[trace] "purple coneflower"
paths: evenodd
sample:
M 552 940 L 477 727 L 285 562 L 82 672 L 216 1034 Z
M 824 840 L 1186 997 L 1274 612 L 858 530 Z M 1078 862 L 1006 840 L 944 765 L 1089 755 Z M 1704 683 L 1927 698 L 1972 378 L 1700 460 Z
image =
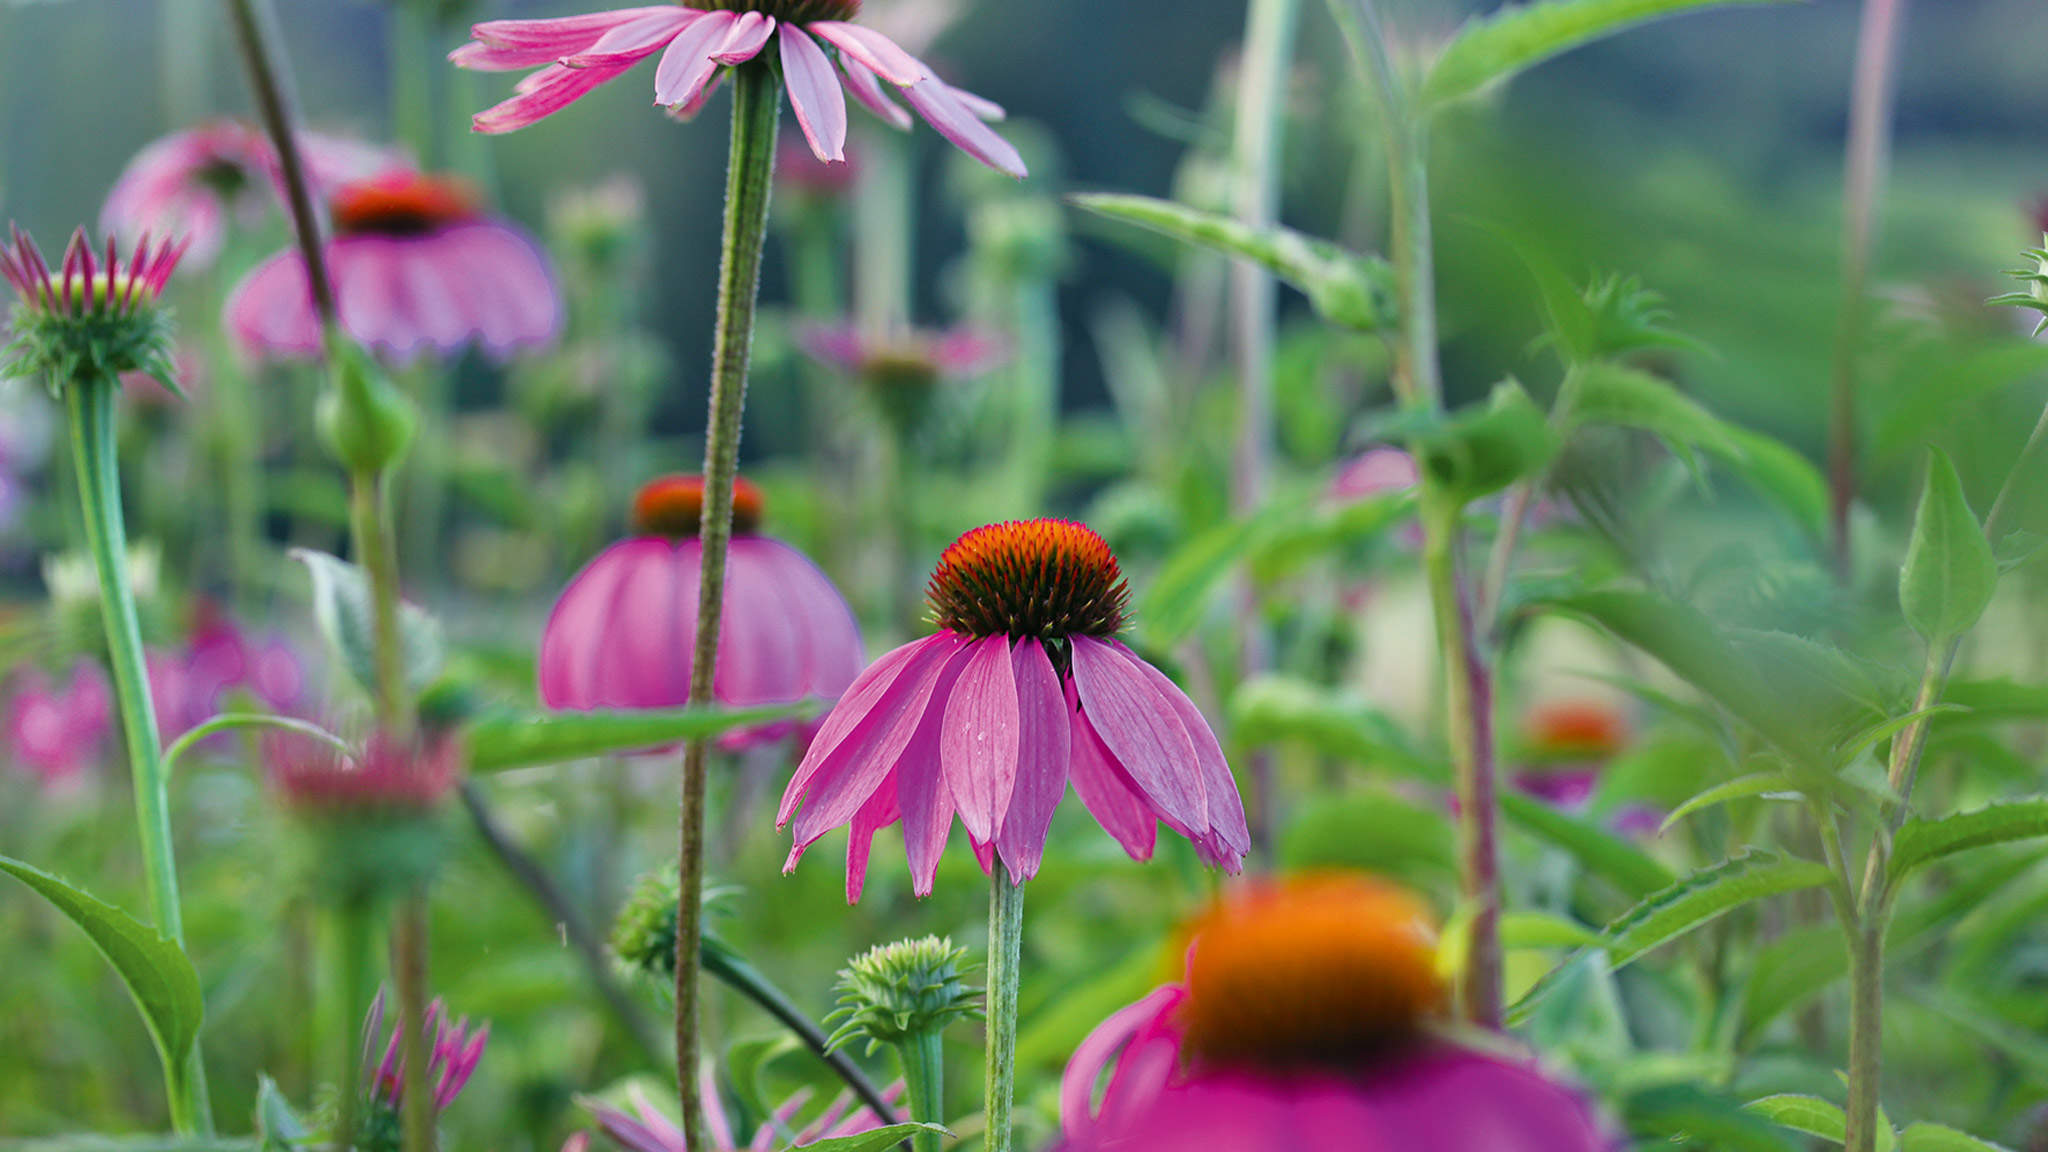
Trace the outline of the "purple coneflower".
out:
M 1158 1152 L 1199 1147 L 1227 1152 L 1477 1152 L 1610 1152 L 1616 1145 L 1584 1095 L 1546 1075 L 1533 1061 L 1428 1032 L 1425 1024 L 1443 1008 L 1446 992 L 1435 968 L 1436 934 L 1428 908 L 1408 893 L 1362 876 L 1333 874 L 1245 888 L 1226 899 L 1196 924 L 1185 983 L 1166 986 L 1111 1016 L 1078 1048 L 1062 1080 L 1062 1152 Z
M 435 1034 L 429 1054 L 427 1084 L 431 1085 L 436 1111 L 445 1110 L 466 1086 L 480 1060 L 490 1032 L 487 1022 L 471 1033 L 467 1016 L 449 1024 L 443 1002 L 437 998 L 428 1007 L 425 1024 Z M 372 1101 L 395 1114 L 402 1105 L 404 1077 L 404 1022 L 395 1023 L 379 1064 L 372 1070 L 367 1067 L 372 1046 L 383 1025 L 384 999 L 381 991 L 373 1001 L 364 1029 L 364 1063 L 370 1075 L 368 1088 Z
M 910 114 L 886 95 L 881 81 L 896 86 L 913 109 L 952 143 L 987 166 L 1021 179 L 1027 172 L 1016 150 L 982 122 L 1004 117 L 999 106 L 944 83 L 931 69 L 881 33 L 849 22 L 860 13 L 860 0 L 696 0 L 703 6 L 671 4 L 629 8 L 558 19 L 489 21 L 473 27 L 474 42 L 451 52 L 450 60 L 465 68 L 495 71 L 535 70 L 519 82 L 514 97 L 474 117 L 476 131 L 499 134 L 525 127 L 556 112 L 658 52 L 662 55 L 655 74 L 655 102 L 684 117 L 699 111 L 727 69 L 755 60 L 775 41 L 784 85 L 804 136 L 820 160 L 841 161 L 848 126 L 842 87 L 877 116 L 902 129 L 911 126 Z
M 930 383 L 942 379 L 974 376 L 999 364 L 1006 354 L 1004 342 L 982 331 L 965 327 L 942 330 L 906 329 L 879 338 L 852 324 L 806 326 L 798 331 L 797 343 L 805 353 L 822 364 L 867 380 Z
M 846 890 L 850 903 L 860 897 L 873 833 L 901 819 L 916 894 L 928 896 L 956 811 L 986 869 L 998 855 L 1017 884 L 1037 874 L 1054 810 L 1070 781 L 1088 809 L 1134 859 L 1150 857 L 1159 821 L 1190 839 L 1208 862 L 1234 871 L 1251 844 L 1237 787 L 1209 725 L 1178 686 L 1115 639 L 1125 620 L 1128 591 L 1108 543 L 1084 525 L 1058 519 L 988 525 L 963 535 L 942 554 L 926 593 L 939 632 L 885 654 L 859 676 L 825 721 L 784 794 L 777 824 L 796 818 L 790 870 L 806 848 L 832 828 L 850 824 Z
M 106 751 L 107 739 L 112 730 L 112 697 L 107 677 L 97 665 L 83 659 L 73 666 L 67 683 L 59 687 L 41 672 L 32 669 L 20 675 L 8 705 L 5 728 L 7 761 L 37 779 L 44 789 L 73 788 Z
M 394 169 L 338 188 L 329 203 L 335 234 L 324 247 L 342 327 L 360 343 L 401 362 L 429 351 L 446 356 L 474 342 L 495 358 L 554 341 L 562 325 L 563 307 L 552 268 L 536 241 L 510 222 L 483 213 L 468 190 L 454 179 Z M 227 302 L 225 320 L 242 345 L 253 353 L 306 358 L 321 352 L 322 334 L 300 253 L 288 249 L 258 266 L 237 286 Z
M 180 235 L 188 239 L 187 263 L 200 267 L 209 266 L 220 252 L 230 216 L 245 222 L 261 214 L 268 202 L 263 186 L 275 191 L 282 187 L 278 161 L 266 136 L 253 125 L 225 118 L 157 139 L 138 153 L 121 173 L 102 208 L 101 230 L 106 233 Z M 361 142 L 304 132 L 298 137 L 310 187 L 321 197 L 342 181 L 366 177 L 392 164 L 392 153 Z
M 719 1102 L 719 1094 L 707 1068 L 701 1080 L 706 1132 L 713 1146 L 703 1152 L 767 1152 L 793 1144 L 803 1145 L 826 1139 L 853 1136 L 885 1125 L 866 1107 L 847 1114 L 851 1099 L 843 1094 L 801 1130 L 790 1128 L 811 1096 L 808 1089 L 799 1090 L 781 1104 L 744 1145 L 737 1142 L 735 1130 Z M 649 1097 L 639 1085 L 629 1088 L 630 1112 L 587 1097 L 579 1097 L 579 1102 L 598 1122 L 603 1130 L 629 1152 L 691 1152 L 682 1131 Z M 884 1098 L 893 1101 L 903 1090 L 900 1082 L 886 1090 Z
M 606 549 L 574 578 L 556 603 L 545 629 L 539 659 L 539 688 L 544 702 L 553 709 L 678 708 L 688 703 L 702 548 L 698 535 L 705 493 L 701 476 L 669 476 L 650 482 L 635 498 L 635 535 Z M 756 532 L 764 504 L 756 487 L 740 479 L 734 487 L 734 535 L 731 541 L 713 692 L 719 702 L 737 707 L 837 698 L 853 682 L 864 661 L 858 626 L 844 599 L 814 564 L 789 545 Z M 727 742 L 736 745 L 779 738 L 793 729 L 785 722 L 736 733 Z

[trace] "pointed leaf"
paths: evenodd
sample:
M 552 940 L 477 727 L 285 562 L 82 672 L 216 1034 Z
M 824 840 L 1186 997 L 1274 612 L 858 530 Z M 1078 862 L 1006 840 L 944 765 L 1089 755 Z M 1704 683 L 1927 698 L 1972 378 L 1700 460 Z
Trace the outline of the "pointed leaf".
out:
M 1591 872 L 1607 880 L 1630 899 L 1639 899 L 1672 885 L 1678 879 L 1669 868 L 1624 839 L 1596 825 L 1517 792 L 1508 791 L 1500 794 L 1501 811 L 1510 821 L 1565 850 Z
M 1624 1105 L 1631 1130 L 1655 1138 L 1658 1143 L 1669 1141 L 1671 1134 L 1682 1133 L 1689 1138 L 1684 1147 L 1722 1152 L 1801 1152 L 1800 1146 L 1785 1136 L 1780 1128 L 1761 1116 L 1740 1107 L 1736 1101 L 1691 1083 L 1667 1084 L 1631 1095 Z
M 1757 773 L 1740 777 L 1709 788 L 1688 799 L 1671 811 L 1662 824 L 1660 831 L 1668 830 L 1685 817 L 1696 812 L 1736 800 L 1760 796 L 1770 797 L 1776 794 L 1784 794 L 1795 799 L 1798 791 L 1790 778 L 1782 773 Z
M 1727 433 L 1724 422 L 1669 382 L 1646 372 L 1610 362 L 1595 362 L 1577 367 L 1569 387 L 1570 408 L 1563 414 L 1571 426 L 1595 424 L 1638 429 L 1652 434 L 1681 449 L 1699 448 L 1727 458 L 1741 451 L 1735 439 Z
M 927 1133 L 943 1137 L 952 1135 L 949 1130 L 940 1125 L 920 1123 L 900 1123 L 853 1135 L 827 1138 L 806 1144 L 790 1146 L 785 1152 L 883 1152 L 917 1135 Z
M 1842 1108 L 1822 1098 L 1807 1095 L 1783 1094 L 1764 1097 L 1744 1105 L 1747 1110 L 1764 1116 L 1782 1127 L 1840 1144 L 1846 1140 L 1846 1117 Z
M 2048 797 L 2037 796 L 1993 805 L 1932 820 L 1910 819 L 1895 836 L 1888 870 L 1889 882 L 1895 885 L 1918 868 L 1943 857 L 1976 848 L 2048 836 Z
M 1952 1128 L 1926 1122 L 1919 1122 L 1908 1126 L 1900 1135 L 1899 1152 L 2012 1152 L 2005 1146 L 1977 1138 Z
M 1977 518 L 1968 505 L 1953 463 L 1939 449 L 1933 451 L 1900 578 L 1900 601 L 1908 625 L 1932 643 L 1963 635 L 1973 626 L 1989 604 L 1998 579 L 1998 565 Z
M 259 1089 L 256 1112 L 257 1132 L 263 1152 L 289 1152 L 310 1135 L 308 1129 L 277 1085 L 267 1074 L 259 1078 Z
M 738 728 L 767 724 L 805 716 L 817 707 L 816 700 L 737 709 L 693 708 L 662 710 L 609 710 L 489 716 L 478 720 L 465 729 L 470 769 L 476 772 L 494 772 L 651 748 L 693 739 L 716 736 Z
M 1505 7 L 1489 17 L 1468 22 L 1438 59 L 1424 82 L 1422 95 L 1425 105 L 1440 105 L 1464 98 L 1567 51 L 1660 17 L 1708 7 L 1785 2 L 1781 0 L 1549 0 L 1515 7 Z
M 315 617 L 320 631 L 339 661 L 364 691 L 376 693 L 376 668 L 374 611 L 368 574 L 360 567 L 323 552 L 297 548 L 290 555 L 306 565 L 312 578 Z M 438 676 L 445 657 L 445 647 L 439 622 L 415 605 L 402 602 L 399 614 L 400 645 L 404 686 L 416 694 Z
M 11 857 L 0 856 L 0 868 L 38 893 L 84 931 L 117 972 L 138 1006 L 171 1080 L 182 1083 L 205 1014 L 199 975 L 182 948 L 133 916 L 43 871 Z
M 1534 403 L 1518 383 L 1510 380 L 1496 386 L 1485 405 L 1461 409 L 1437 426 L 1419 433 L 1413 440 L 1423 466 L 1460 501 L 1469 503 L 1543 471 L 1559 448 L 1559 440 L 1545 413 Z

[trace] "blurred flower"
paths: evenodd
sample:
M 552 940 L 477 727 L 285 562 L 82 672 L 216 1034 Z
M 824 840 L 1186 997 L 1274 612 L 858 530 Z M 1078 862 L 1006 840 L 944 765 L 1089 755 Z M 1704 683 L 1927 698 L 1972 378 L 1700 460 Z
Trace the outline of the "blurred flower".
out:
M 112 728 L 112 697 L 107 675 L 97 664 L 82 660 L 73 666 L 68 682 L 60 688 L 39 670 L 29 669 L 18 675 L 7 707 L 5 733 L 8 762 L 36 778 L 45 790 L 74 787 L 105 753 Z
M 851 903 L 861 894 L 873 833 L 900 820 L 917 895 L 929 895 L 956 810 L 985 869 L 997 854 L 1018 883 L 1038 872 L 1052 815 L 1070 779 L 1086 807 L 1134 859 L 1150 857 L 1159 820 L 1193 841 L 1206 862 L 1235 871 L 1250 842 L 1235 781 L 1209 725 L 1178 687 L 1114 638 L 1124 623 L 1128 592 L 1115 558 L 1104 539 L 1084 525 L 1054 519 L 986 525 L 961 537 L 942 554 L 926 594 L 940 632 L 885 654 L 862 673 L 824 722 L 782 798 L 778 826 L 797 816 L 787 871 L 827 830 L 850 823 L 846 892 Z
M 828 162 L 819 159 L 805 146 L 785 138 L 778 145 L 774 179 L 778 193 L 791 193 L 816 200 L 834 200 L 849 194 L 858 181 L 862 165 L 856 152 L 846 150 L 841 160 Z
M 303 664 L 293 643 L 280 634 L 270 634 L 253 644 L 234 621 L 212 603 L 200 603 L 191 635 L 182 647 L 171 649 L 155 648 L 146 652 L 145 663 L 160 739 L 166 744 L 224 711 L 230 692 L 244 689 L 274 713 L 293 715 L 304 707 L 306 682 Z
M 115 381 L 122 373 L 143 372 L 174 388 L 168 317 L 157 301 L 184 250 L 183 242 L 152 245 L 146 233 L 124 261 L 110 236 L 102 256 L 96 254 L 83 227 L 73 232 L 59 269 L 53 272 L 32 239 L 17 227 L 10 227 L 11 243 L 0 245 L 0 274 L 18 295 L 9 318 L 14 339 L 1 350 L 0 370 L 23 376 L 41 376 L 53 393 L 78 381 Z
M 1551 700 L 1532 708 L 1524 721 L 1525 764 L 1513 777 L 1513 786 L 1529 795 L 1560 807 L 1579 807 L 1592 797 L 1601 770 L 1628 741 L 1627 720 L 1611 702 L 1586 699 Z
M 999 365 L 1008 353 L 1001 340 L 982 331 L 964 326 L 945 330 L 903 329 L 878 337 L 851 322 L 834 325 L 807 325 L 798 330 L 795 341 L 804 353 L 824 366 L 853 376 L 899 433 L 908 435 L 921 426 L 931 407 L 934 387 L 942 381 L 972 377 Z
M 465 752 L 458 738 L 442 736 L 415 742 L 400 741 L 382 733 L 374 734 L 352 754 L 314 737 L 293 732 L 274 734 L 264 741 L 268 778 L 284 804 L 296 812 L 319 815 L 433 810 L 459 782 Z
M 1062 1152 L 1149 1152 L 1198 1147 L 1241 1152 L 1477 1152 L 1608 1152 L 1616 1146 L 1583 1095 L 1548 1076 L 1531 1061 L 1434 1034 L 1426 1026 L 1444 1005 L 1445 991 L 1434 965 L 1436 933 L 1425 904 L 1398 888 L 1360 875 L 1329 874 L 1245 887 L 1225 899 L 1195 924 L 1185 983 L 1165 986 L 1107 1019 L 1077 1050 L 1062 1080 Z M 1109 1080 L 1098 1101 L 1095 1090 L 1106 1071 Z
M 688 702 L 702 552 L 698 532 L 703 500 L 702 477 L 670 475 L 647 484 L 635 499 L 636 536 L 612 545 L 584 568 L 565 589 L 546 624 L 539 657 L 539 692 L 549 708 L 679 708 Z M 843 598 L 819 569 L 791 546 L 756 533 L 763 505 L 757 488 L 741 479 L 734 491 L 734 533 L 730 546 L 713 694 L 720 703 L 740 707 L 839 697 L 860 671 L 863 655 L 858 626 Z M 727 746 L 778 739 L 794 730 L 792 721 L 728 734 Z
M 705 1132 L 714 1145 L 708 1152 L 766 1152 L 783 1147 L 855 1135 L 885 1126 L 865 1107 L 847 1115 L 850 1098 L 842 1093 L 818 1117 L 799 1131 L 790 1128 L 811 1096 L 809 1089 L 799 1090 L 782 1103 L 744 1146 L 739 1144 L 708 1067 L 703 1076 L 701 1096 L 705 1104 Z M 596 1119 L 605 1132 L 630 1152 L 690 1152 L 682 1132 L 637 1083 L 628 1088 L 630 1112 L 585 1096 L 577 1100 Z M 883 1093 L 892 1102 L 903 1090 L 900 1082 Z
M 1389 493 L 1411 491 L 1419 482 L 1419 471 L 1412 455 L 1404 449 L 1380 446 L 1368 449 L 1345 462 L 1328 485 L 1327 492 L 1330 499 L 1340 502 L 1353 502 Z
M 102 209 L 100 224 L 103 233 L 180 235 L 188 239 L 187 264 L 201 268 L 210 266 L 221 251 L 229 217 L 247 226 L 272 202 L 271 194 L 283 199 L 281 169 L 267 137 L 253 125 L 225 118 L 159 138 L 134 156 L 115 183 Z M 360 142 L 312 133 L 300 133 L 299 148 L 313 195 L 323 198 L 340 182 L 367 176 L 391 164 L 390 152 Z
M 525 127 L 555 113 L 658 51 L 663 54 L 655 75 L 655 102 L 686 118 L 702 108 L 727 68 L 754 61 L 774 38 L 778 46 L 780 70 L 801 130 L 819 160 L 842 161 L 847 126 L 843 87 L 874 114 L 902 129 L 910 127 L 911 115 L 886 95 L 880 80 L 898 86 L 911 107 L 947 139 L 984 164 L 1020 179 L 1027 173 L 1016 150 L 982 122 L 1004 118 L 1000 106 L 950 86 L 885 34 L 847 22 L 859 14 L 860 0 L 759 0 L 746 11 L 674 5 L 639 7 L 558 19 L 490 21 L 473 27 L 474 41 L 449 54 L 460 67 L 493 71 L 535 70 L 518 83 L 514 97 L 474 117 L 476 131 L 499 134 Z
M 510 222 L 483 213 L 466 187 L 455 179 L 392 169 L 376 177 L 341 185 L 330 199 L 335 235 L 324 244 L 342 327 L 359 342 L 395 360 L 406 361 L 428 351 L 445 357 L 475 342 L 496 359 L 555 340 L 562 325 L 562 302 L 549 261 L 535 240 Z M 254 354 L 309 358 L 320 353 L 322 335 L 300 253 L 287 249 L 258 266 L 232 291 L 224 319 L 241 344 Z
M 371 1006 L 364 1025 L 362 1059 L 366 1080 L 353 1146 L 368 1152 L 398 1152 L 402 1145 L 403 1054 L 404 1021 L 395 1021 L 379 1062 L 373 1067 L 369 1061 L 382 1028 L 385 1008 L 384 992 L 380 991 Z M 435 1111 L 445 1111 L 466 1086 L 480 1060 L 489 1035 L 488 1023 L 471 1032 L 466 1017 L 449 1024 L 444 1003 L 437 997 L 429 1006 L 424 1025 L 434 1033 L 425 1081 L 432 1089 Z
M 641 245 L 645 237 L 645 199 L 640 185 L 630 177 L 616 176 L 601 183 L 570 189 L 551 199 L 548 208 L 549 234 L 560 250 L 594 271 L 613 270 Z

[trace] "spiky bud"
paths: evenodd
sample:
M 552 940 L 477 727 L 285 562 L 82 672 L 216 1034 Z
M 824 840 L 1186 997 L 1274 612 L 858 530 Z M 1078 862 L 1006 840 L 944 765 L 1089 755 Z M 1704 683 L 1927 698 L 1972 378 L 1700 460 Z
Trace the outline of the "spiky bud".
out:
M 826 1022 L 838 1024 L 827 1045 L 835 1051 L 856 1039 L 866 1038 L 870 1053 L 879 1043 L 905 1044 L 923 1035 L 939 1032 L 956 1019 L 980 1017 L 981 990 L 964 982 L 966 949 L 954 947 L 950 938 L 930 936 L 880 945 L 853 960 L 839 973 L 839 1003 Z
M 30 236 L 11 226 L 11 243 L 0 244 L 0 274 L 18 295 L 9 322 L 14 339 L 1 349 L 8 374 L 41 377 L 54 396 L 75 383 L 115 382 L 122 373 L 145 373 L 173 392 L 178 391 L 171 359 L 170 317 L 158 299 L 185 248 L 183 242 L 152 245 L 146 235 L 125 261 L 114 240 L 109 237 L 103 255 L 96 252 L 82 227 L 73 234 L 59 268 L 53 272 Z

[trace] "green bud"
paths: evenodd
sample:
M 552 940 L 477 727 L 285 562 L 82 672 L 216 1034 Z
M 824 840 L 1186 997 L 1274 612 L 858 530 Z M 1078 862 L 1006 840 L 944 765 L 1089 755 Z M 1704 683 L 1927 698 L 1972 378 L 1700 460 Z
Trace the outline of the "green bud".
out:
M 967 985 L 962 977 L 967 950 L 955 947 L 949 938 L 927 937 L 881 945 L 856 958 L 839 974 L 839 1005 L 826 1019 L 838 1024 L 828 1044 L 834 1051 L 857 1038 L 866 1038 L 871 1052 L 880 1043 L 903 1044 L 923 1035 L 940 1031 L 957 1018 L 979 1018 L 981 989 Z
M 612 949 L 624 965 L 661 983 L 673 982 L 676 957 L 676 923 L 679 898 L 679 879 L 677 869 L 671 866 L 657 869 L 641 876 L 614 924 L 610 941 Z
M 348 470 L 375 474 L 389 470 L 402 459 L 415 430 L 417 419 L 413 402 L 395 387 L 361 347 L 344 338 L 328 342 L 333 351 L 330 388 L 321 395 L 316 410 L 317 427 L 327 448 Z

